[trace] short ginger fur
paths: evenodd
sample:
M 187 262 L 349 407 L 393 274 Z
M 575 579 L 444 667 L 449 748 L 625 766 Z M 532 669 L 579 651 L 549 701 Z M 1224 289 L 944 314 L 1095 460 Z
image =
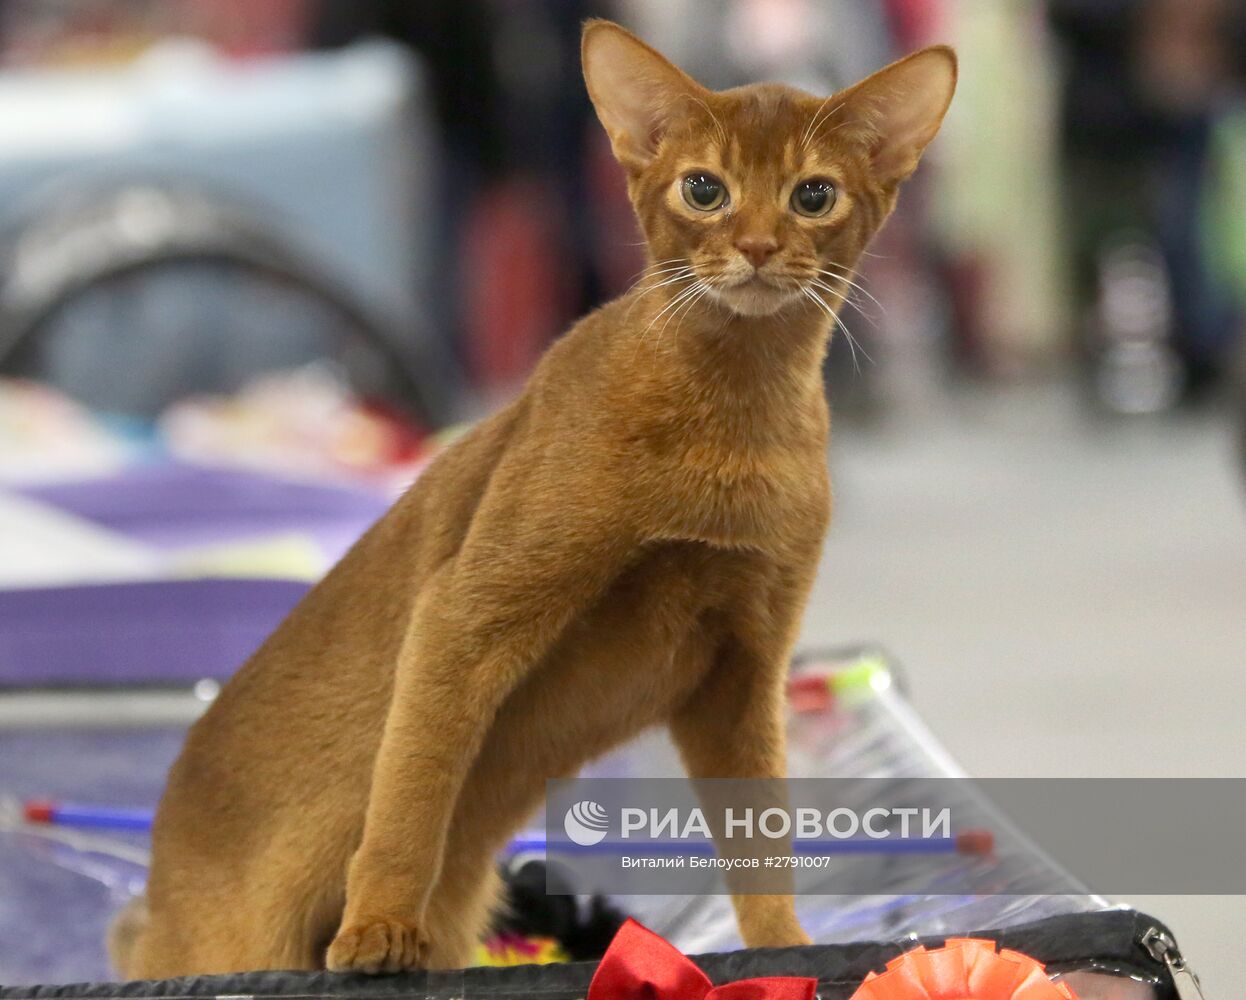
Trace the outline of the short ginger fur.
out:
M 621 28 L 598 20 L 585 26 L 585 81 L 620 162 L 647 242 L 650 265 L 634 289 L 585 317 L 547 351 L 520 397 L 451 445 L 288 616 L 192 728 L 157 813 L 148 893 L 116 922 L 112 949 L 119 971 L 131 979 L 261 969 L 395 970 L 466 965 L 498 899 L 494 856 L 543 801 L 544 786 L 652 726 L 667 725 L 691 777 L 782 777 L 785 773 L 785 675 L 832 508 L 825 460 L 829 423 L 821 373 L 834 315 L 851 289 L 858 260 L 938 127 L 955 87 L 955 58 L 946 47 L 926 49 L 829 98 L 770 83 L 710 92 Z M 749 947 L 806 943 L 790 895 L 736 895 L 741 936 Z M 794 211 L 796 186 L 812 176 L 834 191 L 832 207 L 817 218 Z M 726 192 L 722 205 L 707 211 L 687 200 L 687 176 L 708 176 Z

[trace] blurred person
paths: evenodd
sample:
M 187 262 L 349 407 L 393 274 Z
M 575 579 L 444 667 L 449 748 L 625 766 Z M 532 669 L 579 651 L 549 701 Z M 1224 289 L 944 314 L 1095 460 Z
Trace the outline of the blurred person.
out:
M 950 295 L 947 343 L 954 370 L 994 378 L 1017 379 L 1042 373 L 1065 354 L 1066 301 L 1060 265 L 1051 55 L 1045 11 L 1035 4 L 1002 4 L 994 0 L 956 0 L 936 6 L 936 31 L 955 44 L 963 58 L 957 104 L 950 115 L 930 202 L 939 253 Z
M 439 142 L 434 214 L 425 223 L 435 229 L 441 252 L 434 281 L 429 284 L 443 292 L 432 297 L 433 321 L 443 338 L 455 348 L 461 348 L 463 336 L 461 316 L 453 290 L 462 282 L 459 251 L 465 220 L 477 201 L 477 192 L 488 187 L 501 174 L 505 160 L 502 138 L 500 85 L 491 54 L 495 29 L 488 0 L 465 0 L 451 4 L 412 4 L 394 0 L 315 0 L 309 19 L 308 43 L 314 48 L 338 48 L 363 39 L 381 37 L 397 42 L 417 53 L 429 87 Z
M 444 251 L 435 284 L 442 289 L 438 322 L 457 346 L 477 384 L 487 392 L 509 393 L 568 320 L 614 290 L 595 249 L 600 171 L 587 142 L 593 115 L 578 78 L 579 29 L 586 17 L 610 15 L 609 5 L 595 0 L 513 3 L 490 0 L 458 0 L 451 4 L 415 4 L 399 0 L 319 0 L 312 21 L 312 44 L 335 47 L 368 36 L 385 36 L 416 51 L 428 75 L 444 147 L 437 226 Z M 613 195 L 627 209 L 621 178 Z
M 1116 410 L 1162 409 L 1182 393 L 1193 398 L 1215 382 L 1225 367 L 1235 327 L 1235 310 L 1206 260 L 1201 219 L 1208 188 L 1213 132 L 1219 109 L 1246 67 L 1246 3 L 1241 0 L 1048 0 L 1049 19 L 1063 45 L 1063 92 L 1060 112 L 1065 200 L 1077 303 L 1089 326 L 1087 349 L 1094 358 L 1100 397 Z

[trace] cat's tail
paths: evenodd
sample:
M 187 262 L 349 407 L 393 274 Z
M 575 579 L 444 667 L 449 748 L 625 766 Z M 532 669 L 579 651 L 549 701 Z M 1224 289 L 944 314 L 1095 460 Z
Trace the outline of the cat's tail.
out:
M 131 978 L 132 961 L 136 944 L 139 938 L 146 929 L 148 921 L 148 912 L 145 896 L 137 896 L 130 901 L 113 919 L 109 926 L 107 937 L 107 947 L 112 966 L 118 974 L 126 978 Z

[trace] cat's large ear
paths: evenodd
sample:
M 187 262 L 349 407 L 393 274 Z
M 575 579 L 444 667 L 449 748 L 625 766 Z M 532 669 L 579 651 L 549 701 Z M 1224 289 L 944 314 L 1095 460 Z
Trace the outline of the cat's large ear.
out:
M 639 168 L 651 160 L 663 133 L 673 115 L 686 110 L 687 101 L 704 100 L 704 89 L 659 53 L 616 24 L 603 20 L 590 20 L 584 27 L 582 38 L 582 66 L 589 95 L 611 142 L 615 157 L 626 167 Z
M 848 117 L 866 125 L 872 147 L 873 162 L 879 180 L 888 185 L 902 182 L 914 171 L 925 148 L 937 133 L 953 96 L 957 78 L 957 60 L 953 50 L 946 46 L 932 46 L 891 64 L 850 88 L 839 97 Z

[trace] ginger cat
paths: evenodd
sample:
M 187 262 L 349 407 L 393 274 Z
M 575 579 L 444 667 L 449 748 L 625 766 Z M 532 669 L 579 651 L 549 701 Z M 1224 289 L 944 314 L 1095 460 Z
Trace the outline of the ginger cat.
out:
M 279 626 L 192 729 L 158 809 L 148 894 L 117 921 L 112 940 L 117 969 L 132 978 L 260 969 L 394 970 L 464 966 L 498 899 L 494 855 L 541 803 L 546 779 L 566 775 L 652 724 L 667 724 L 692 777 L 782 777 L 785 773 L 784 677 L 831 511 L 825 459 L 829 424 L 820 373 L 834 313 L 849 290 L 856 263 L 944 118 L 956 81 L 955 55 L 944 46 L 923 50 L 826 99 L 773 83 L 710 92 L 619 26 L 596 20 L 585 27 L 582 54 L 587 88 L 625 174 L 652 261 L 638 287 L 583 319 L 547 352 L 521 396 L 448 449 Z M 789 896 L 736 895 L 739 931 L 749 947 L 807 943 Z

